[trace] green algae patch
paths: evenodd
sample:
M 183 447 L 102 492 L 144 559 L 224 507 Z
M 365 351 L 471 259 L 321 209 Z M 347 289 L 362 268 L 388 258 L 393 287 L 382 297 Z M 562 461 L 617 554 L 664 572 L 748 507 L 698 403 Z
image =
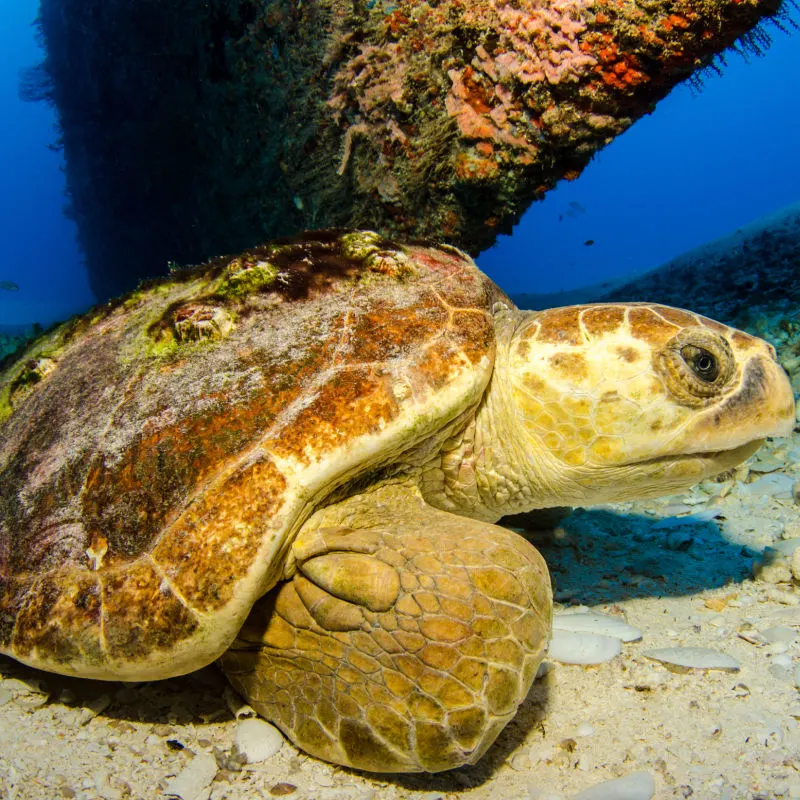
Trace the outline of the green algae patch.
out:
M 0 376 L 0 426 L 10 417 L 18 400 L 39 383 L 56 367 L 57 361 L 50 351 L 46 354 L 39 352 L 34 352 L 31 347 L 20 352 L 20 358 L 9 367 L 4 375 Z
M 22 370 L 10 384 L 10 397 L 12 398 L 16 393 L 27 390 L 42 381 L 56 366 L 56 361 L 52 358 L 43 356 L 38 358 L 28 359 L 25 362 Z
M 367 270 L 362 277 L 362 282 L 369 277 L 371 273 L 383 275 L 398 279 L 403 279 L 413 275 L 416 271 L 409 257 L 401 246 L 381 235 L 372 231 L 354 231 L 341 236 L 339 243 L 342 256 L 350 260 L 361 263 Z
M 0 427 L 2 427 L 11 415 L 13 411 L 10 401 L 10 386 L 7 385 L 0 390 Z
M 348 258 L 359 261 L 366 261 L 378 251 L 384 248 L 387 241 L 385 238 L 374 232 L 370 231 L 355 231 L 341 236 L 340 243 L 342 254 Z
M 224 277 L 217 288 L 217 295 L 222 298 L 231 297 L 239 298 L 262 291 L 271 287 L 279 277 L 279 269 L 266 258 L 252 257 L 248 253 L 243 255 L 230 261 L 226 268 Z
M 141 330 L 132 343 L 123 349 L 121 356 L 125 363 L 154 359 L 164 361 L 188 355 L 194 349 L 203 348 L 226 336 L 235 325 L 235 317 L 225 309 L 222 321 L 211 320 L 206 333 L 204 324 L 207 320 L 193 320 L 190 315 L 182 310 L 192 307 L 202 309 L 201 304 L 190 301 L 182 301 L 171 304 L 140 324 Z
M 172 291 L 179 282 L 170 275 L 162 282 L 151 281 L 145 282 L 141 282 L 139 286 L 121 299 L 120 306 L 124 311 L 131 311 L 144 304 L 153 300 L 155 297 L 167 295 Z
M 184 270 L 177 281 L 172 275 L 164 279 L 146 282 L 124 299 L 116 311 L 130 318 L 123 323 L 126 331 L 119 355 L 123 363 L 132 364 L 153 359 L 163 361 L 186 356 L 190 347 L 203 347 L 228 335 L 235 328 L 236 314 L 228 308 L 219 292 L 226 279 L 224 274 L 220 275 L 220 265 L 213 263 Z
M 0 360 L 0 426 L 13 414 L 15 401 L 41 381 L 56 365 L 66 347 L 88 324 L 87 315 L 74 317 L 64 322 L 55 323 L 43 332 L 37 325 L 31 338 L 23 342 L 17 350 Z
M 13 408 L 11 404 L 11 399 L 12 383 L 8 381 L 1 385 L 0 386 L 0 427 L 2 427 L 13 412 Z

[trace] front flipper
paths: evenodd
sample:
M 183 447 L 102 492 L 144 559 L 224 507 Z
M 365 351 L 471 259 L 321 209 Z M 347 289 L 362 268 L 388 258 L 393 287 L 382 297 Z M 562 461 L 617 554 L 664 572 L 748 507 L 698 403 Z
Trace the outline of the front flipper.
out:
M 525 698 L 543 655 L 550 632 L 551 598 L 547 569 L 539 553 L 521 537 L 505 529 L 431 508 L 413 489 L 388 486 L 317 512 L 306 524 L 293 545 L 296 573 L 257 602 L 238 638 L 220 662 L 229 679 L 259 713 L 277 724 L 298 747 L 324 760 L 364 770 L 394 772 L 440 771 L 476 761 L 489 747 Z

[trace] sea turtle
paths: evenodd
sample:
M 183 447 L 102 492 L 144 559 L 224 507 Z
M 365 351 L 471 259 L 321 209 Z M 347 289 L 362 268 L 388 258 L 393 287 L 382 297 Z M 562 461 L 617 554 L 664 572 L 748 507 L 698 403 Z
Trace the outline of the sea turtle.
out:
M 733 466 L 754 452 L 765 436 L 789 434 L 794 422 L 793 394 L 770 344 L 693 313 L 653 304 L 600 304 L 523 313 L 458 249 L 421 243 L 397 244 L 370 232 L 324 231 L 286 239 L 170 275 L 45 334 L 0 376 L 0 651 L 26 664 L 67 675 L 137 681 L 179 675 L 217 660 L 234 686 L 301 749 L 328 761 L 372 771 L 437 771 L 476 761 L 515 713 L 533 680 L 549 638 L 552 594 L 541 555 L 523 537 L 494 523 L 505 515 L 553 505 L 586 504 L 672 492 Z

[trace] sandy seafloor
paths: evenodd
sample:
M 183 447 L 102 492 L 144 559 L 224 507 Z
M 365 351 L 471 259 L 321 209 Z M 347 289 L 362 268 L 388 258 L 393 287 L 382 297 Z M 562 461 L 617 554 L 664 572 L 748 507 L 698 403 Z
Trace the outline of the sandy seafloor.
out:
M 105 683 L 62 678 L 0 659 L 0 799 L 70 798 L 116 800 L 162 797 L 171 779 L 193 763 L 217 763 L 213 781 L 196 799 L 245 800 L 283 796 L 298 800 L 457 800 L 567 800 L 588 787 L 642 770 L 654 778 L 657 799 L 750 800 L 800 797 L 800 585 L 783 559 L 754 576 L 753 567 L 767 546 L 790 552 L 800 541 L 800 432 L 790 439 L 772 441 L 736 471 L 678 496 L 574 511 L 555 531 L 531 535 L 550 565 L 558 610 L 582 605 L 624 619 L 643 633 L 642 641 L 624 644 L 620 656 L 598 666 L 571 666 L 549 662 L 514 719 L 479 764 L 436 775 L 369 775 L 321 763 L 284 742 L 277 754 L 257 764 L 242 763 L 234 751 L 237 703 L 215 666 L 182 678 L 143 684 Z M 765 305 L 747 303 L 745 326 L 772 340 L 800 395 L 800 305 L 787 299 Z M 643 655 L 650 648 L 696 645 L 713 648 L 737 659 L 739 671 L 673 670 Z
M 65 679 L 0 660 L 0 795 L 4 798 L 141 798 L 162 797 L 166 784 L 199 753 L 215 754 L 220 766 L 209 795 L 216 800 L 272 797 L 281 791 L 298 800 L 364 800 L 371 798 L 565 799 L 588 786 L 638 770 L 648 770 L 656 780 L 656 798 L 800 798 L 800 696 L 791 670 L 776 665 L 775 657 L 788 654 L 800 665 L 800 589 L 779 566 L 765 579 L 753 580 L 750 563 L 763 546 L 800 536 L 800 509 L 792 499 L 792 481 L 800 479 L 800 436 L 762 448 L 753 466 L 722 482 L 708 482 L 681 496 L 574 512 L 553 534 L 536 537 L 553 573 L 558 605 L 582 604 L 625 619 L 643 632 L 642 642 L 624 644 L 621 656 L 593 667 L 554 665 L 534 686 L 518 714 L 479 764 L 437 775 L 371 776 L 324 764 L 284 743 L 278 753 L 263 763 L 239 765 L 231 755 L 237 723 L 221 675 L 212 667 L 180 679 L 133 685 Z M 697 644 L 727 653 L 741 662 L 740 671 L 674 672 L 642 655 L 648 648 Z M 764 632 L 777 626 L 794 632 L 771 644 L 760 641 Z

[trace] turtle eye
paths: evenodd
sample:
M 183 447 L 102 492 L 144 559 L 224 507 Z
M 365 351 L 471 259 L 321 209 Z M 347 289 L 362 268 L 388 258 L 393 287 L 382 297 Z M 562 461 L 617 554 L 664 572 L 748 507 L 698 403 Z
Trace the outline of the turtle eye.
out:
M 703 406 L 725 391 L 736 371 L 736 361 L 730 344 L 725 338 L 703 326 L 685 328 L 677 333 L 656 356 L 656 367 L 665 378 L 669 389 L 678 401 L 688 406 Z
M 720 371 L 720 365 L 715 355 L 705 348 L 691 345 L 687 345 L 681 349 L 681 356 L 693 372 L 702 380 L 711 383 L 715 381 L 719 375 Z

